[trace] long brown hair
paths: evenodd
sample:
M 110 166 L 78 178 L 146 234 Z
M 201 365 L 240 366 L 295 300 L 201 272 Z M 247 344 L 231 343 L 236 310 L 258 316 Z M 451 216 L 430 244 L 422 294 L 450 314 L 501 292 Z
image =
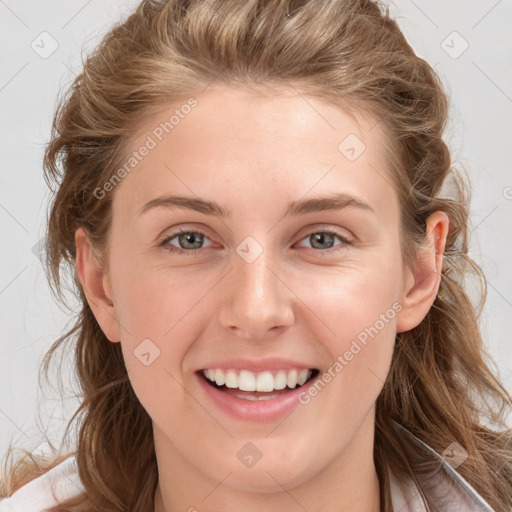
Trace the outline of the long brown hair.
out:
M 107 511 L 152 511 L 158 477 L 150 417 L 136 398 L 125 369 L 120 344 L 109 342 L 93 315 L 74 269 L 76 230 L 83 225 L 106 266 L 109 228 L 111 219 L 111 194 L 99 200 L 93 192 L 104 185 L 125 161 L 130 141 L 141 121 L 157 109 L 200 92 L 212 82 L 248 86 L 292 86 L 305 95 L 312 95 L 345 109 L 368 113 L 381 123 L 387 135 L 386 156 L 401 206 L 401 243 L 405 264 L 412 265 L 424 239 L 427 216 L 438 210 L 448 213 L 450 224 L 438 294 L 427 316 L 415 329 L 398 334 L 391 369 L 377 402 L 374 459 L 380 482 L 382 510 L 391 511 L 388 468 L 402 480 L 432 469 L 427 459 L 422 459 L 396 434 L 393 419 L 440 453 L 455 441 L 469 453 L 458 471 L 497 512 L 509 512 L 512 507 L 512 435 L 505 418 L 512 405 L 512 399 L 497 378 L 479 331 L 479 319 L 486 295 L 486 280 L 479 266 L 468 257 L 468 218 L 470 187 L 452 163 L 449 149 L 443 139 L 449 104 L 440 80 L 430 65 L 415 54 L 385 6 L 373 0 L 144 0 L 127 20 L 115 26 L 87 59 L 83 69 L 58 105 L 44 160 L 45 178 L 54 196 L 49 212 L 47 238 L 47 275 L 55 297 L 62 302 L 67 278 L 82 306 L 74 324 L 49 348 L 42 367 L 46 373 L 57 348 L 74 343 L 76 370 L 81 389 L 81 405 L 69 423 L 77 422 L 77 459 L 80 477 L 86 490 L 82 505 Z M 63 459 L 57 452 L 53 460 L 23 459 L 4 472 L 0 490 L 4 496 Z M 475 276 L 480 284 L 480 303 L 473 304 L 464 283 Z M 77 500 L 62 505 L 58 510 L 70 510 Z

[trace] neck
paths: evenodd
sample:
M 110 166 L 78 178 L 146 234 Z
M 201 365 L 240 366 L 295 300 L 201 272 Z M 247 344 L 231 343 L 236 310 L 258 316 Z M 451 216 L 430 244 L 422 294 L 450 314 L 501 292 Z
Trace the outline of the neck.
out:
M 244 505 L 230 503 L 231 505 L 221 498 L 212 501 L 207 507 L 202 502 L 209 497 L 199 498 L 191 498 L 186 501 L 189 503 L 195 503 L 200 509 L 193 506 L 185 507 L 171 504 L 178 501 L 175 497 L 168 501 L 173 503 L 165 505 L 160 484 L 158 484 L 155 496 L 155 512 L 173 512 L 177 511 L 198 512 L 212 512 L 220 510 L 217 503 L 221 503 L 221 510 L 228 512 L 243 510 L 252 511 L 260 510 L 279 511 L 283 510 L 317 512 L 315 511 L 332 512 L 352 512 L 356 510 L 360 512 L 381 512 L 379 481 L 376 472 L 369 485 L 365 490 L 371 490 L 364 495 L 355 493 L 354 489 L 346 491 L 344 505 L 333 503 L 332 494 L 326 494 L 321 490 L 317 490 L 315 505 L 303 505 L 295 496 L 293 490 L 273 496 L 272 500 L 265 500 L 260 496 L 247 496 L 239 501 Z
M 348 447 L 330 463 L 316 472 L 310 470 L 312 477 L 301 482 L 284 482 L 272 477 L 271 472 L 260 469 L 260 473 L 266 473 L 268 487 L 251 489 L 251 484 L 261 475 L 257 474 L 258 466 L 252 468 L 255 480 L 248 481 L 243 487 L 236 480 L 233 471 L 229 471 L 215 479 L 208 476 L 182 456 L 168 441 L 162 433 L 155 428 L 155 446 L 158 460 L 159 480 L 155 496 L 155 512 L 214 512 L 220 510 L 227 512 L 255 512 L 260 510 L 297 512 L 305 510 L 309 512 L 377 512 L 381 510 L 379 481 L 373 460 L 374 423 L 365 420 Z

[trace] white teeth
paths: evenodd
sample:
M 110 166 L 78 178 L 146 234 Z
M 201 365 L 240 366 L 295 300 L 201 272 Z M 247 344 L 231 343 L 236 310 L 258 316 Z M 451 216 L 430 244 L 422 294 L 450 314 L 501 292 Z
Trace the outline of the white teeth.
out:
M 243 391 L 271 392 L 275 390 L 281 390 L 287 387 L 293 389 L 298 385 L 301 386 L 311 377 L 312 371 L 307 369 L 303 369 L 299 371 L 295 369 L 287 370 L 278 370 L 277 372 L 265 371 L 259 373 L 255 373 L 247 370 L 223 369 L 206 369 L 202 372 L 208 380 L 215 383 L 219 386 L 224 385 L 229 388 L 237 388 Z
M 251 401 L 256 401 L 267 400 L 275 398 L 280 395 L 270 395 L 266 396 L 264 395 L 256 396 L 248 394 L 238 394 L 237 397 L 243 399 Z
M 226 387 L 231 388 L 238 388 L 238 377 L 235 371 L 229 369 L 225 375 L 225 383 Z M 216 374 L 218 370 L 216 370 Z
M 238 388 L 243 391 L 256 391 L 256 378 L 253 373 L 246 370 L 241 370 L 238 379 Z
M 209 370 L 210 374 L 208 377 L 211 381 L 215 381 L 217 385 L 221 386 L 225 384 L 225 373 L 218 369 L 216 370 Z
M 300 387 L 302 385 L 307 381 L 308 377 L 308 370 L 302 370 L 298 372 L 297 382 Z
M 274 390 L 274 378 L 269 370 L 258 374 L 256 381 L 256 391 L 261 392 L 269 392 Z
M 274 378 L 274 389 L 276 390 L 280 390 L 285 388 L 287 384 L 287 379 L 286 372 L 283 370 L 279 370 Z
M 298 374 L 297 370 L 292 370 L 288 373 L 287 378 L 287 386 L 291 388 L 295 388 L 297 384 L 297 378 Z

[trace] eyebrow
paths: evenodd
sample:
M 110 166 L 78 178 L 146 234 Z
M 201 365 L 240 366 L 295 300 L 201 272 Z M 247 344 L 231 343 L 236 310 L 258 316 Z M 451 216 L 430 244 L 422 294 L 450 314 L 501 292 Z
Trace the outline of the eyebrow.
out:
M 347 207 L 353 207 L 376 214 L 375 210 L 368 204 L 357 197 L 344 193 L 337 193 L 329 196 L 296 201 L 289 203 L 283 217 L 333 210 L 340 210 Z M 146 203 L 142 208 L 139 215 L 143 214 L 150 210 L 158 207 L 187 209 L 199 212 L 208 215 L 216 216 L 225 218 L 231 216 L 232 211 L 214 201 L 186 196 L 172 195 L 168 195 L 155 198 Z

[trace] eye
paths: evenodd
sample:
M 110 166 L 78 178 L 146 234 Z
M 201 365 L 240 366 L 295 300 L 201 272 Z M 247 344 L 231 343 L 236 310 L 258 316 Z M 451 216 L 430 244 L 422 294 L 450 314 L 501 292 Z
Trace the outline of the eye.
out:
M 332 230 L 321 230 L 323 231 L 312 232 L 302 240 L 309 240 L 311 244 L 313 249 L 318 249 L 322 252 L 326 252 L 332 249 L 336 251 L 343 247 L 343 246 L 352 245 L 351 241 L 345 237 Z M 336 238 L 342 242 L 336 246 L 333 246 L 334 241 Z M 329 247 L 325 247 L 326 244 Z
M 169 252 L 180 253 L 195 254 L 202 244 L 205 239 L 209 240 L 204 234 L 198 231 L 180 230 L 180 231 L 165 238 L 159 245 L 165 247 Z M 177 247 L 170 242 L 177 237 L 178 247 Z
M 168 236 L 159 243 L 159 246 L 163 247 L 168 251 L 172 253 L 192 255 L 196 254 L 201 247 L 205 240 L 210 240 L 203 232 L 183 229 Z M 332 253 L 331 249 L 335 251 L 343 249 L 344 247 L 352 245 L 352 242 L 335 231 L 329 229 L 310 233 L 310 234 L 301 240 L 304 241 L 309 239 L 312 246 L 311 249 L 319 249 L 315 252 L 323 252 Z M 333 246 L 336 237 L 341 243 Z M 172 243 L 175 238 L 178 246 Z

